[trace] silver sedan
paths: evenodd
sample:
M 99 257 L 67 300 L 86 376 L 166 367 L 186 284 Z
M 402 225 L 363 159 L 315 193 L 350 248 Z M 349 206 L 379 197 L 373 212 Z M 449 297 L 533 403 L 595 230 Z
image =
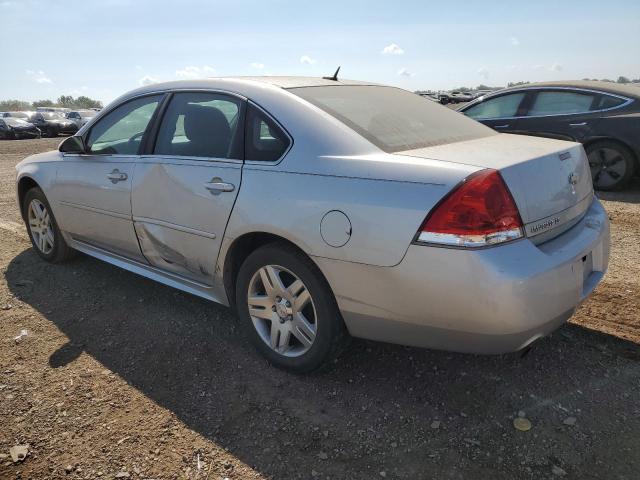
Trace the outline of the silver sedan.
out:
M 29 157 L 17 165 L 17 199 L 36 252 L 47 261 L 59 262 L 79 251 L 176 288 L 234 308 L 254 345 L 275 365 L 296 372 L 312 371 L 334 360 L 351 336 L 416 346 L 479 353 L 499 353 L 522 350 L 563 324 L 603 278 L 609 258 L 609 221 L 600 203 L 594 196 L 587 159 L 581 145 L 548 139 L 500 134 L 460 114 L 404 90 L 368 83 L 328 79 L 283 77 L 197 80 L 150 85 L 122 96 L 98 114 L 74 136 L 63 141 L 59 150 Z

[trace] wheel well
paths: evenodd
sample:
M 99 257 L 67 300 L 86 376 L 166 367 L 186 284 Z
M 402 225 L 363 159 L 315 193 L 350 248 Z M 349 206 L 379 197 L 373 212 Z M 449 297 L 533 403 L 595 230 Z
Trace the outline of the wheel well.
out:
M 255 250 L 265 245 L 276 242 L 288 244 L 302 253 L 307 255 L 301 248 L 294 243 L 284 238 L 274 234 L 263 232 L 252 232 L 244 235 L 236 239 L 231 245 L 228 250 L 224 261 L 223 270 L 223 282 L 231 308 L 235 310 L 235 290 L 237 275 L 242 264 L 247 257 Z
M 606 137 L 600 137 L 591 139 L 583 143 L 585 149 L 590 146 L 594 144 L 602 141 L 606 141 L 614 143 L 626 148 L 631 154 L 634 161 L 635 166 L 637 170 L 633 173 L 635 174 L 639 173 L 640 169 L 640 158 L 636 152 L 631 146 L 624 142 L 616 138 Z
M 29 177 L 24 177 L 19 180 L 18 187 L 18 191 L 19 207 L 23 218 L 25 213 L 23 210 L 23 201 L 26 194 L 29 190 L 35 187 L 39 187 L 36 181 Z

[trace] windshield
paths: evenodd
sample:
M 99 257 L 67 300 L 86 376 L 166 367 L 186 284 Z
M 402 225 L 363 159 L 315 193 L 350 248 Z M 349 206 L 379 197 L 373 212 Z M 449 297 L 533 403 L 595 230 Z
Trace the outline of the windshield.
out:
M 28 125 L 28 123 L 24 121 L 17 118 L 7 117 L 3 119 L 7 125 L 14 126 L 23 126 Z
M 28 119 L 28 115 L 26 113 L 22 112 L 9 112 L 9 114 L 11 117 L 24 119 Z
M 379 86 L 354 86 L 339 85 L 333 86 L 291 88 L 290 91 L 330 114 L 383 150 L 388 153 L 479 138 L 497 134 L 493 130 L 459 113 L 409 92 L 398 88 Z

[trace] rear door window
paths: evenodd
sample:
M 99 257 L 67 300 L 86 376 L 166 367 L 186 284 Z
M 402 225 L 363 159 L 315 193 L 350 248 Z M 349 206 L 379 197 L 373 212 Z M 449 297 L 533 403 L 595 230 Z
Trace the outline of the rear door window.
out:
M 603 110 L 613 108 L 620 106 L 626 102 L 626 100 L 622 98 L 613 96 L 612 95 L 602 94 L 598 100 L 595 106 L 595 110 Z
M 536 95 L 531 106 L 526 116 L 557 115 L 583 113 L 590 111 L 594 102 L 596 95 L 586 92 L 560 91 L 539 91 Z
M 472 118 L 480 120 L 485 120 L 501 118 L 508 118 L 517 116 L 520 105 L 525 96 L 525 92 L 503 95 L 495 98 L 491 98 L 465 110 L 464 114 Z
M 154 154 L 162 155 L 230 159 L 242 159 L 242 118 L 243 101 L 235 97 L 223 94 L 200 92 L 185 92 L 174 94 L 161 122 L 154 149 Z
M 281 127 L 258 108 L 253 105 L 249 104 L 247 111 L 245 142 L 245 159 L 256 161 L 277 161 L 286 152 L 290 145 L 291 140 Z

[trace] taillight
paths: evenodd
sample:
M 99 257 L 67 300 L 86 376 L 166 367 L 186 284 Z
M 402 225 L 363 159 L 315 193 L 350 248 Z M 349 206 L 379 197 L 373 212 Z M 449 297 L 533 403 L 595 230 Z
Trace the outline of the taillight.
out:
M 487 169 L 473 174 L 445 197 L 430 213 L 421 226 L 417 240 L 419 242 L 464 247 L 481 247 L 510 241 L 523 237 L 522 221 L 516 205 L 511 194 L 498 171 L 491 169 Z

